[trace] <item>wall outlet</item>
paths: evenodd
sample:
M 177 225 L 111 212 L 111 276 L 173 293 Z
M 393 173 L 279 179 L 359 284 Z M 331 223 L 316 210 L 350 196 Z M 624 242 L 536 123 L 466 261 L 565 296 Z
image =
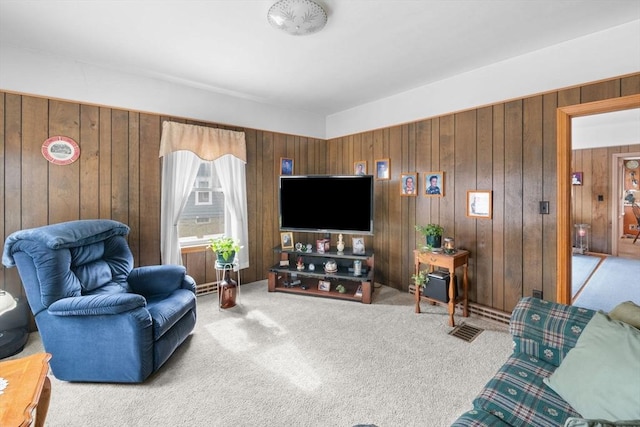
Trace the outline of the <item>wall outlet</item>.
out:
M 543 299 L 543 292 L 542 290 L 538 290 L 534 289 L 532 292 L 532 296 L 536 298 Z
M 539 204 L 539 213 L 542 214 L 548 214 L 550 213 L 549 208 L 549 202 L 547 201 L 540 201 Z

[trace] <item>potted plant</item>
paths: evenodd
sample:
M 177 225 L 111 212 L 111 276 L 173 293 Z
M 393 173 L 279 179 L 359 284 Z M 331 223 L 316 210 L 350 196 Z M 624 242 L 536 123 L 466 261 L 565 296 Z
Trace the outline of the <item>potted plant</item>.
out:
M 440 248 L 442 243 L 442 237 L 444 230 L 442 226 L 432 223 L 425 225 L 416 225 L 415 229 L 425 237 L 427 246 L 433 248 Z
M 424 287 L 428 281 L 429 280 L 427 274 L 428 273 L 424 270 L 420 270 L 417 274 L 413 274 L 411 278 L 413 281 L 416 287 L 416 292 L 421 292 Z
M 218 262 L 223 263 L 230 263 L 234 261 L 235 255 L 241 248 L 238 242 L 234 239 L 230 237 L 222 236 L 214 239 L 210 239 L 210 243 L 207 247 L 217 254 Z

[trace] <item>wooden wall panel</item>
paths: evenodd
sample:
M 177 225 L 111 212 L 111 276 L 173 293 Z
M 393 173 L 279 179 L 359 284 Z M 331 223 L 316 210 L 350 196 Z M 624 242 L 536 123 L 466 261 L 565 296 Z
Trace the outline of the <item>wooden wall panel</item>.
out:
M 521 296 L 542 288 L 547 299 L 554 299 L 556 276 L 556 122 L 556 107 L 640 93 L 640 73 L 547 93 L 325 141 L 318 139 L 251 129 L 233 128 L 247 134 L 247 175 L 250 243 L 248 248 L 250 267 L 242 272 L 242 283 L 266 278 L 269 267 L 278 259 L 272 248 L 279 244 L 278 213 L 278 184 L 280 157 L 294 158 L 294 173 L 353 173 L 353 161 L 366 160 L 369 174 L 375 174 L 375 159 L 390 158 L 391 180 L 375 181 L 375 235 L 364 237 L 367 248 L 376 251 L 376 282 L 406 290 L 413 269 L 412 250 L 424 242 L 413 226 L 436 221 L 444 226 L 446 235 L 454 236 L 458 245 L 470 249 L 471 300 L 499 310 L 510 311 Z M 114 218 L 130 224 L 129 240 L 138 266 L 160 263 L 160 237 L 161 159 L 157 158 L 163 120 L 190 122 L 186 119 L 0 92 L 0 170 L 4 179 L 0 187 L 0 215 L 3 237 L 22 228 L 78 218 Z M 610 197 L 598 206 L 597 195 L 607 191 L 609 160 L 616 148 L 578 153 L 573 164 L 585 171 L 585 186 L 575 188 L 573 214 L 605 234 L 611 228 Z M 77 139 L 81 147 L 81 159 L 66 167 L 50 165 L 39 152 L 45 138 L 57 133 Z M 493 190 L 493 219 L 487 220 L 466 218 L 466 191 L 470 189 Z M 184 263 L 197 280 L 209 282 L 215 279 L 212 254 L 208 251 L 183 255 Z M 426 172 L 445 171 L 445 198 L 423 196 Z M 419 197 L 400 197 L 400 175 L 404 172 L 418 172 Z M 15 269 L 1 269 L 2 288 L 19 293 L 22 289 Z M 550 200 L 551 214 L 537 214 L 539 200 Z M 606 249 L 612 245 L 608 237 L 598 234 L 594 242 Z M 295 233 L 295 240 L 307 241 L 318 236 Z M 205 126 L 224 127 L 216 124 L 190 121 Z

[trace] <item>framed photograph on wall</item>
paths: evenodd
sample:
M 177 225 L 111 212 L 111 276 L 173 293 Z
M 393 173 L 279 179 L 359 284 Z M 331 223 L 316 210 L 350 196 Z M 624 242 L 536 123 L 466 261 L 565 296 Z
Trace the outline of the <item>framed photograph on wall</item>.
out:
M 367 162 L 363 160 L 358 161 L 354 162 L 354 174 L 357 175 L 366 175 L 367 173 Z
M 283 156 L 280 160 L 280 174 L 283 175 L 293 175 L 293 168 L 294 164 L 293 159 L 289 158 L 284 158 Z
M 425 188 L 424 192 L 425 196 L 430 197 L 444 197 L 444 171 L 435 171 L 433 172 L 428 172 L 424 174 L 425 178 Z
M 376 180 L 390 180 L 390 159 L 379 159 L 375 161 L 375 171 L 376 175 L 375 176 Z
M 293 237 L 293 233 L 291 232 L 281 232 L 281 245 L 282 249 L 289 250 L 295 249 L 294 248 Z
M 583 172 L 573 172 L 572 175 L 572 185 L 583 185 Z
M 417 196 L 417 183 L 418 185 L 417 177 L 417 173 L 411 173 L 401 174 L 401 196 Z
M 474 218 L 492 219 L 492 191 L 470 190 L 467 193 L 467 209 L 466 216 Z

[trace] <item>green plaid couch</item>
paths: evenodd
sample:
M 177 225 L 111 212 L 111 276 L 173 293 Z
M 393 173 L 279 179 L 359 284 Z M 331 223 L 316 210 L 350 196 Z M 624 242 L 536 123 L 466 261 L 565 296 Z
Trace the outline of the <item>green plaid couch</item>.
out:
M 577 339 L 586 325 L 594 315 L 595 311 L 577 307 L 554 303 L 526 296 L 520 300 L 512 312 L 509 329 L 513 337 L 514 352 L 474 400 L 472 409 L 460 416 L 452 425 L 456 427 L 469 426 L 562 426 L 569 417 L 581 417 L 576 411 L 542 381 L 558 367 L 569 350 L 575 346 Z

